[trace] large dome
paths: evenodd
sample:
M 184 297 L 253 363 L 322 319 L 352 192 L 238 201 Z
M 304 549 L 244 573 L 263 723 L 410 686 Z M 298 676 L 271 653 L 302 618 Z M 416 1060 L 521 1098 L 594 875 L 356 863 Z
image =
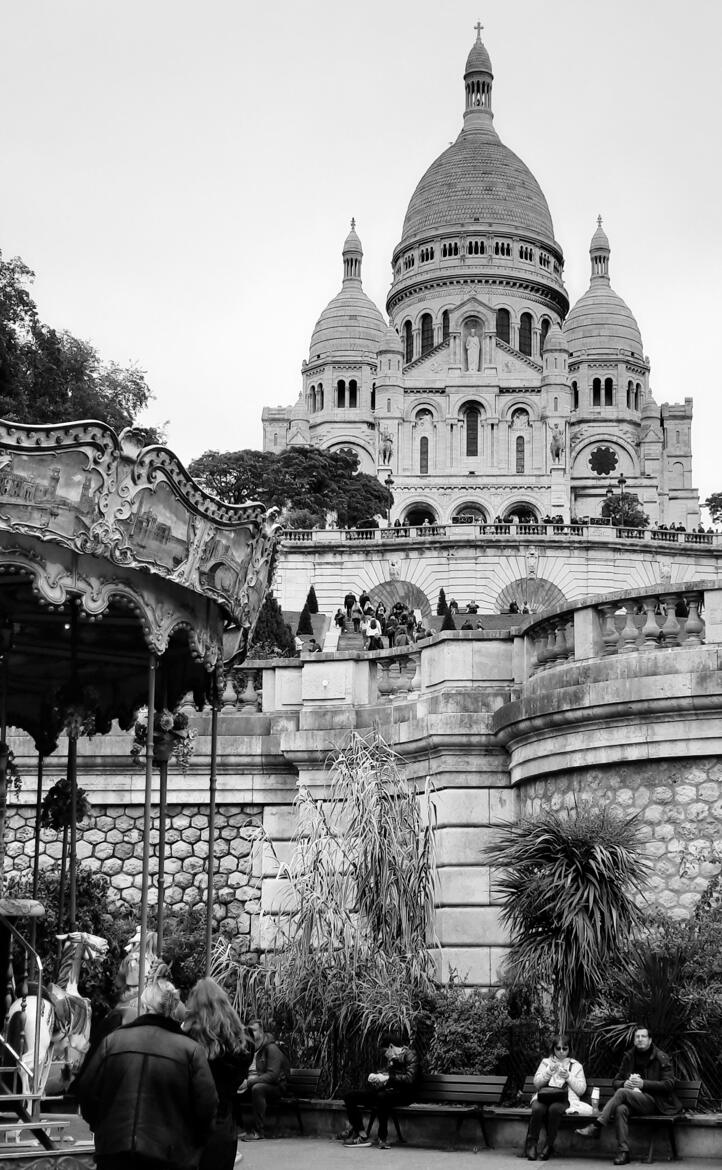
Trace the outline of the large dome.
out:
M 609 240 L 601 227 L 601 215 L 590 245 L 591 271 L 590 287 L 575 304 L 564 322 L 563 331 L 571 360 L 589 354 L 604 354 L 617 355 L 621 352 L 643 359 L 644 354 L 642 338 L 636 319 L 628 306 L 609 284 Z
M 361 283 L 362 246 L 353 222 L 343 247 L 343 284 L 340 291 L 322 312 L 314 328 L 309 349 L 309 359 L 312 363 L 320 358 L 362 355 L 375 357 L 379 347 L 386 334 L 387 326 L 378 308 L 364 292 Z
M 531 236 L 550 246 L 554 245 L 554 230 L 547 202 L 537 181 L 522 160 L 501 142 L 491 124 L 482 128 L 464 127 L 456 140 L 428 169 L 414 191 L 404 221 L 401 246 L 431 231 L 455 227 L 463 223 Z

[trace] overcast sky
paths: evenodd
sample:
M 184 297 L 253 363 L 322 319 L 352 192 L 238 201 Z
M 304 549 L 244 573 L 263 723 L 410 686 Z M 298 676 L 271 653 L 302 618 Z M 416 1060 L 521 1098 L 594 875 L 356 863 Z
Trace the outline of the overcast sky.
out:
M 597 4 L 575 0 L 451 0 L 366 0 L 354 5 L 338 0 L 120 0 L 0 0 L 2 55 L 0 71 L 0 248 L 6 257 L 20 255 L 37 275 L 34 293 L 44 320 L 92 342 L 106 359 L 140 364 L 156 396 L 148 421 L 168 423 L 168 444 L 186 461 L 209 448 L 261 447 L 261 407 L 295 402 L 314 321 L 341 285 L 341 247 L 353 215 L 364 247 L 363 287 L 385 314 L 391 257 L 415 183 L 462 127 L 464 65 L 479 18 L 494 68 L 494 123 L 503 141 L 526 161 L 545 193 L 566 259 L 565 281 L 572 304 L 589 286 L 589 242 L 601 211 L 611 246 L 610 282 L 636 315 L 652 366 L 651 384 L 658 403 L 695 398 L 694 477 L 702 497 L 722 487 L 720 460 L 720 212 L 719 48 L 722 36 L 721 0 L 605 0 Z

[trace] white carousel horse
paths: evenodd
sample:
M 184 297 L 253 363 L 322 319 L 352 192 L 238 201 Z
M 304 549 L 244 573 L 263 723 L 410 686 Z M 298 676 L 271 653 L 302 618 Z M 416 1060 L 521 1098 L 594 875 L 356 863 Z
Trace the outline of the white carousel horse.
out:
M 83 960 L 105 957 L 109 944 L 104 938 L 80 931 L 56 936 L 63 944 L 57 981 L 43 988 L 42 1000 L 34 994 L 14 1001 L 9 1010 L 6 1023 L 6 1039 L 21 1060 L 20 1073 L 24 1093 L 30 1093 L 33 1072 L 36 1022 L 40 1018 L 39 1076 L 36 1080 L 36 1092 L 45 1092 L 52 1062 L 57 1061 L 62 1065 L 60 1089 L 66 1087 L 77 1072 L 88 1050 L 90 1039 L 91 1011 L 90 1000 L 81 995 L 77 986 Z
M 121 988 L 120 996 L 106 1022 L 107 1031 L 133 1020 L 138 1016 L 138 988 L 140 976 L 140 943 L 141 933 L 139 927 L 125 948 L 126 953 L 119 966 L 118 977 Z M 158 936 L 156 931 L 148 931 L 146 935 L 144 969 L 144 987 L 156 980 L 169 977 L 169 968 L 158 954 Z

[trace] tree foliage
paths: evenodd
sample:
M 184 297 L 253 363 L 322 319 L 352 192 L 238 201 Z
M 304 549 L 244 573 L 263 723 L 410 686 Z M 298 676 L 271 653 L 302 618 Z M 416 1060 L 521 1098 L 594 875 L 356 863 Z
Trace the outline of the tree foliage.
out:
M 448 611 L 448 605 L 443 587 L 439 591 L 436 612 L 439 616 L 445 615 Z
M 634 897 L 643 890 L 649 868 L 638 833 L 637 816 L 622 818 L 613 809 L 583 803 L 571 810 L 524 818 L 499 830 L 496 841 L 485 850 L 485 861 L 501 871 L 495 883 L 500 899 L 502 921 L 510 928 L 510 967 L 521 980 L 533 979 L 547 987 L 559 1029 L 573 1028 L 603 986 L 613 961 L 624 952 L 642 917 Z
M 309 610 L 307 603 L 303 608 L 300 614 L 297 629 L 296 631 L 297 635 L 313 635 L 313 627 Z
M 134 365 L 123 367 L 114 362 L 104 363 L 93 346 L 65 331 L 59 331 L 42 322 L 29 290 L 35 275 L 18 257 L 5 261 L 0 252 L 0 417 L 18 423 L 45 424 L 95 418 L 119 431 L 133 424 L 152 399 L 143 370 Z M 155 428 L 145 428 L 148 441 L 157 441 L 162 437 Z
M 722 492 L 714 492 L 704 501 L 704 505 L 709 511 L 713 522 L 717 523 L 722 521 Z
M 305 606 L 310 614 L 318 614 L 319 610 L 317 598 L 313 584 L 311 584 L 307 596 Z
M 608 520 L 617 527 L 640 528 L 646 528 L 649 524 L 649 517 L 643 510 L 641 502 L 636 494 L 632 493 L 613 494 L 606 498 L 602 504 L 601 513 L 602 517 Z
M 284 620 L 282 610 L 270 589 L 266 594 L 253 633 L 253 638 L 248 650 L 248 659 L 259 659 L 275 657 L 295 657 L 296 653 L 294 636 L 290 627 Z
M 317 524 L 324 526 L 327 511 L 336 511 L 341 526 L 353 526 L 377 513 L 385 514 L 393 503 L 393 496 L 375 477 L 359 472 L 357 455 L 346 451 L 328 451 L 313 447 L 293 447 L 279 453 L 245 450 L 230 452 L 207 451 L 189 464 L 189 471 L 207 491 L 228 503 L 236 504 L 249 500 L 259 500 L 267 506 L 289 509 L 302 502 L 304 514 L 314 516 Z
M 441 631 L 456 631 L 457 627 L 452 613 L 447 607 L 443 617 L 443 621 L 441 627 Z

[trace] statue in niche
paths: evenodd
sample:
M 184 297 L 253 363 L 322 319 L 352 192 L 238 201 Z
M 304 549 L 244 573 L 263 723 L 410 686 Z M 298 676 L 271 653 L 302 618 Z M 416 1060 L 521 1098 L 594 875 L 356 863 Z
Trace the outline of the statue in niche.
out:
M 470 372 L 478 372 L 480 367 L 480 339 L 477 333 L 476 327 L 472 327 L 467 337 L 466 343 L 467 363 L 467 370 Z
M 558 424 L 554 424 L 550 445 L 550 451 L 553 463 L 561 463 L 564 449 L 564 438 L 559 428 Z
M 381 458 L 382 464 L 387 465 L 391 463 L 393 452 L 393 436 L 387 429 L 383 429 L 380 436 Z

